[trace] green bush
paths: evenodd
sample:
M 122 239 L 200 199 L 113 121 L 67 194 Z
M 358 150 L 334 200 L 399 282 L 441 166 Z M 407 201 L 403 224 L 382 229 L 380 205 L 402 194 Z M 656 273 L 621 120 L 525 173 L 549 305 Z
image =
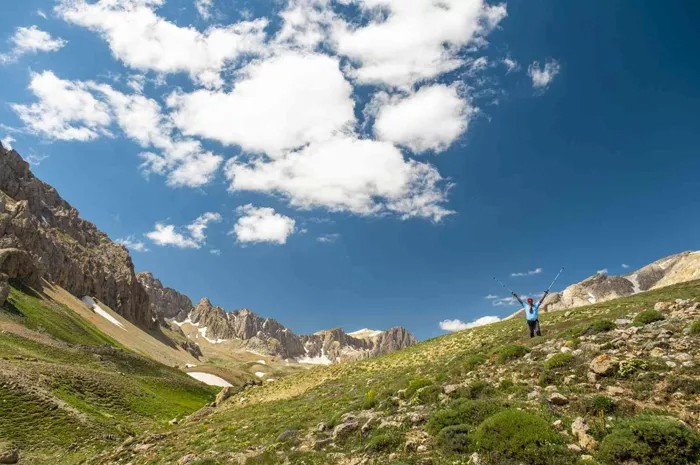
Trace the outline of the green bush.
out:
M 417 403 L 425 405 L 428 404 L 432 404 L 438 401 L 439 397 L 442 392 L 442 387 L 435 385 L 430 385 L 419 389 L 414 393 L 413 400 Z
M 367 445 L 367 449 L 376 452 L 388 452 L 396 450 L 401 445 L 403 441 L 402 435 L 396 431 L 392 431 L 390 432 L 378 433 L 370 437 Z
M 595 334 L 599 333 L 606 332 L 616 329 L 616 326 L 614 322 L 607 320 L 599 320 L 594 322 L 588 327 L 587 334 Z
M 461 387 L 457 389 L 450 394 L 450 397 L 455 398 L 459 398 L 474 399 L 486 397 L 493 393 L 494 389 L 488 382 L 481 380 L 477 380 L 466 386 Z
M 696 321 L 692 323 L 690 327 L 689 332 L 692 335 L 700 335 L 700 320 L 696 320 Z
M 416 391 L 422 388 L 434 384 L 430 380 L 423 378 L 415 378 L 409 382 L 408 386 L 403 394 L 404 398 L 408 399 L 412 398 Z
M 628 377 L 640 371 L 648 370 L 649 366 L 646 360 L 640 359 L 630 359 L 630 360 L 621 361 L 618 372 L 618 376 L 623 378 Z
M 437 444 L 443 451 L 454 453 L 466 453 L 470 451 L 470 434 L 472 430 L 472 427 L 465 425 L 456 425 L 443 428 L 439 433 L 437 437 Z
M 575 358 L 572 354 L 568 353 L 557 353 L 544 363 L 544 369 L 549 370 L 566 367 L 570 366 L 573 362 Z
M 462 363 L 464 370 L 468 372 L 473 370 L 480 365 L 486 362 L 487 358 L 482 354 L 472 354 L 466 357 Z
M 372 409 L 377 406 L 378 402 L 376 391 L 374 389 L 370 389 L 365 395 L 362 406 L 363 410 L 367 410 Z
M 524 346 L 520 345 L 516 345 L 507 345 L 501 348 L 494 353 L 497 355 L 497 360 L 502 363 L 507 361 L 516 359 L 522 357 L 531 351 L 530 349 Z
M 664 417 L 646 416 L 637 418 L 617 424 L 611 433 L 602 440 L 597 458 L 605 464 L 615 465 L 629 461 L 633 461 L 642 465 L 694 465 L 700 458 L 700 434 L 692 430 L 679 421 Z
M 605 415 L 612 414 L 616 409 L 615 401 L 607 396 L 595 396 L 589 399 L 586 404 L 588 413 L 599 415 Z
M 486 418 L 503 409 L 503 407 L 496 402 L 484 400 L 459 399 L 450 403 L 447 408 L 436 411 L 429 419 L 426 427 L 426 431 L 435 437 L 441 430 L 449 426 L 466 425 L 474 429 Z
M 494 415 L 483 421 L 471 436 L 475 449 L 483 455 L 487 463 L 503 464 L 510 463 L 526 463 L 530 465 L 556 465 L 570 464 L 574 461 L 572 455 L 565 445 L 564 439 L 550 424 L 547 420 L 535 414 L 513 409 L 508 409 Z
M 650 323 L 663 320 L 665 319 L 664 315 L 660 311 L 654 310 L 646 310 L 641 312 L 634 318 L 633 323 L 638 326 L 643 326 Z

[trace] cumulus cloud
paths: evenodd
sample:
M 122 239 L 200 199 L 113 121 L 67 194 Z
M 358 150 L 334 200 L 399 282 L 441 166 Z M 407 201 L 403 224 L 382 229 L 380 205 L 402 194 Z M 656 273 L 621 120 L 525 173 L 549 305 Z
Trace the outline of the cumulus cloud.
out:
M 333 37 L 338 52 L 350 58 L 355 65 L 351 73 L 359 82 L 409 88 L 417 82 L 433 78 L 461 67 L 465 63 L 460 53 L 468 45 L 479 46 L 484 38 L 506 15 L 506 9 L 504 4 L 490 6 L 479 0 L 445 0 L 438 2 L 431 0 L 349 0 L 345 3 L 351 3 L 371 14 L 379 10 L 384 14 L 373 14 L 373 19 L 367 24 L 356 26 L 349 22 L 338 20 L 334 22 Z
M 200 216 L 192 223 L 182 228 L 177 228 L 173 224 L 156 223 L 154 230 L 145 235 L 158 246 L 172 246 L 185 249 L 199 249 L 206 243 L 206 237 L 205 232 L 211 222 L 221 222 L 221 215 L 217 213 L 207 212 Z
M 87 141 L 106 135 L 110 135 L 108 128 L 112 120 L 108 105 L 94 97 L 89 91 L 85 83 L 68 81 L 58 78 L 51 70 L 40 73 L 32 73 L 29 88 L 37 98 L 38 102 L 28 105 L 15 104 L 11 106 L 25 124 L 27 129 L 32 133 L 53 139 Z
M 538 61 L 534 61 L 528 68 L 528 74 L 532 80 L 532 84 L 535 89 L 542 90 L 546 89 L 553 80 L 560 72 L 560 64 L 555 60 L 549 60 L 541 66 Z
M 622 263 L 624 264 L 621 265 L 623 269 L 627 269 L 630 268 L 630 265 Z
M 0 63 L 9 63 L 17 60 L 24 55 L 42 52 L 51 52 L 59 50 L 65 46 L 66 41 L 60 38 L 55 38 L 49 33 L 40 29 L 35 25 L 28 27 L 20 27 L 16 29 L 14 34 L 10 39 L 13 49 L 6 54 L 0 54 Z
M 524 272 L 515 272 L 511 273 L 512 278 L 513 277 L 519 277 L 535 275 L 540 274 L 543 272 L 543 268 L 535 268 L 535 269 Z
M 406 161 L 400 151 L 390 143 L 346 137 L 339 137 L 320 143 L 312 144 L 298 151 L 289 152 L 282 157 L 272 161 L 258 160 L 248 163 L 235 158 L 228 163 L 225 170 L 232 191 L 276 192 L 288 198 L 292 206 L 305 209 L 320 207 L 333 211 L 345 211 L 363 215 L 391 212 L 399 215 L 403 218 L 418 217 L 429 218 L 437 222 L 450 213 L 442 205 L 446 200 L 446 188 L 440 175 L 432 166 L 412 161 Z
M 213 0 L 195 0 L 195 7 L 199 15 L 204 19 L 209 19 L 211 16 L 211 10 L 213 6 Z
M 233 231 L 239 243 L 259 243 L 263 242 L 274 243 L 282 245 L 286 243 L 289 236 L 295 232 L 296 224 L 295 220 L 291 218 L 278 213 L 272 208 L 258 207 L 248 204 L 237 209 L 238 213 L 241 215 L 234 227 Z
M 498 296 L 496 295 L 490 294 L 486 296 L 485 295 L 485 299 L 489 300 L 493 300 L 498 298 Z
M 331 233 L 329 234 L 324 234 L 320 236 L 315 239 L 319 242 L 324 243 L 332 243 L 336 242 L 339 238 L 341 234 L 335 233 Z
M 603 268 L 596 271 L 597 274 L 602 274 L 606 275 L 608 274 L 608 270 L 607 268 Z
M 9 150 L 13 150 L 12 144 L 16 141 L 12 136 L 8 135 L 0 139 L 0 144 L 1 142 L 2 146 Z
M 157 15 L 154 9 L 164 4 L 164 0 L 100 0 L 91 4 L 83 0 L 61 0 L 55 10 L 64 20 L 99 33 L 108 44 L 114 56 L 128 66 L 140 70 L 161 73 L 187 73 L 195 82 L 208 87 L 217 87 L 223 84 L 220 74 L 224 67 L 235 62 L 244 55 L 263 53 L 267 20 L 245 21 L 223 27 L 213 26 L 202 32 L 192 27 L 181 27 Z
M 520 66 L 518 62 L 510 57 L 507 57 L 502 60 L 503 65 L 505 66 L 508 73 L 516 71 L 520 68 Z
M 499 306 L 514 306 L 519 305 L 519 303 L 515 297 L 510 296 L 508 297 L 493 299 L 492 302 L 492 306 L 498 307 Z M 526 296 L 521 296 L 521 298 L 526 298 Z
M 449 86 L 438 84 L 423 87 L 416 92 L 404 97 L 394 97 L 380 107 L 375 121 L 374 130 L 379 139 L 392 142 L 408 148 L 414 152 L 421 152 L 432 150 L 437 152 L 446 150 L 460 135 L 466 131 L 470 116 L 475 112 L 466 99 L 460 96 L 455 86 Z
M 312 142 L 325 140 L 345 127 L 354 123 L 352 88 L 340 71 L 338 59 L 318 54 L 302 54 L 294 52 L 287 52 L 268 60 L 252 63 L 242 70 L 244 77 L 237 82 L 232 92 L 228 93 L 199 90 L 189 94 L 174 94 L 169 99 L 169 103 L 174 109 L 173 119 L 184 134 L 208 138 L 227 144 L 235 144 L 250 152 L 264 153 L 273 158 L 280 157 L 284 150 L 296 148 Z
M 470 323 L 466 323 L 458 319 L 452 319 L 454 320 L 447 319 L 440 322 L 439 325 L 442 330 L 450 332 L 454 332 L 476 327 L 482 326 L 490 324 L 497 322 L 501 320 L 498 316 L 484 316 Z
M 148 252 L 149 250 L 144 242 L 136 239 L 134 236 L 128 236 L 128 237 L 116 239 L 116 243 L 120 244 L 128 248 L 129 250 L 137 252 Z

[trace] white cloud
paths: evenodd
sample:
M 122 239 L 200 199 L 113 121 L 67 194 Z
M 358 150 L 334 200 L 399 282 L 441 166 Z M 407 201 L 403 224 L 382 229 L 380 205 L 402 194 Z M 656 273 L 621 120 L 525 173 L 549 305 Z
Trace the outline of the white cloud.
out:
M 211 8 L 212 10 L 214 0 L 195 0 L 195 6 L 198 13 L 203 19 L 209 19 L 211 16 Z
M 535 269 L 524 272 L 517 272 L 511 273 L 512 278 L 513 277 L 519 277 L 535 275 L 540 274 L 543 272 L 543 268 L 535 268 Z
M 485 299 L 489 300 L 493 300 L 499 298 L 497 297 L 499 296 L 490 294 L 486 296 L 485 295 Z
M 170 224 L 156 223 L 154 231 L 148 233 L 145 235 L 157 245 L 162 246 L 173 246 L 179 248 L 199 249 L 205 243 L 206 239 L 205 231 L 211 222 L 221 222 L 221 215 L 217 213 L 207 212 L 196 219 L 193 223 L 182 228 L 178 228 Z M 180 232 L 176 229 L 183 230 Z
M 627 269 L 630 268 L 630 265 L 622 263 L 624 264 L 621 265 L 623 269 Z
M 149 70 L 165 74 L 187 72 L 195 82 L 210 87 L 217 87 L 223 84 L 220 74 L 224 67 L 235 62 L 245 54 L 258 54 L 264 52 L 265 28 L 268 23 L 265 19 L 246 21 L 223 27 L 211 27 L 202 33 L 192 27 L 180 27 L 158 16 L 153 9 L 163 5 L 164 0 L 100 0 L 95 3 L 88 3 L 84 0 L 61 0 L 55 11 L 66 21 L 98 32 L 108 44 L 114 56 L 128 66 L 144 71 Z
M 331 233 L 329 234 L 324 234 L 320 236 L 316 239 L 318 242 L 325 243 L 332 243 L 336 242 L 339 238 L 341 234 L 335 233 Z
M 36 14 L 44 19 L 48 19 L 48 18 L 45 12 L 41 9 L 37 9 L 36 12 Z
M 320 143 L 312 144 L 298 151 L 290 152 L 278 159 L 270 162 L 258 159 L 248 164 L 235 158 L 229 161 L 225 170 L 232 191 L 254 191 L 280 194 L 288 198 L 291 205 L 300 208 L 322 207 L 332 211 L 346 211 L 362 215 L 377 214 L 388 211 L 398 214 L 403 218 L 420 217 L 438 221 L 450 213 L 442 205 L 446 200 L 446 187 L 438 172 L 431 165 L 405 160 L 398 149 L 389 143 L 345 137 L 340 137 Z
M 503 65 L 506 67 L 507 73 L 513 72 L 518 70 L 520 67 L 519 63 L 515 60 L 510 57 L 507 57 L 502 60 Z
M 212 249 L 208 252 L 211 252 L 209 253 L 216 256 L 220 256 L 222 255 L 222 251 L 219 249 Z
M 13 148 L 12 144 L 16 141 L 12 136 L 8 135 L 1 139 L 0 138 L 0 142 L 4 148 L 5 147 L 8 150 L 13 150 Z
M 602 274 L 606 275 L 608 274 L 608 270 L 607 268 L 603 268 L 596 271 L 597 274 Z
M 542 67 L 538 61 L 534 61 L 528 68 L 528 74 L 532 81 L 533 88 L 542 90 L 546 89 L 560 71 L 560 64 L 555 60 L 548 60 Z
M 330 0 L 289 0 L 286 8 L 280 12 L 282 23 L 280 29 L 274 39 L 275 45 L 284 48 L 302 49 L 312 51 L 317 49 L 319 45 L 328 41 L 329 30 L 336 16 L 330 7 Z
M 62 39 L 52 37 L 51 34 L 38 28 L 36 25 L 29 27 L 20 27 L 16 29 L 15 33 L 10 40 L 13 46 L 12 50 L 6 54 L 0 54 L 0 63 L 7 63 L 15 61 L 24 55 L 42 52 L 51 52 L 56 51 L 65 46 L 66 41 Z
M 237 208 L 237 210 L 241 216 L 235 225 L 233 231 L 239 243 L 256 243 L 263 242 L 276 243 L 281 245 L 286 243 L 289 236 L 295 232 L 295 220 L 291 218 L 275 212 L 274 208 L 257 207 L 250 204 Z
M 33 92 L 39 101 L 30 105 L 13 104 L 11 106 L 25 124 L 30 132 L 53 139 L 86 141 L 105 135 L 111 135 L 107 128 L 112 120 L 109 107 L 91 94 L 84 83 L 61 80 L 51 70 L 40 73 L 32 73 L 29 89 Z
M 338 59 L 318 54 L 301 54 L 294 52 L 287 52 L 268 60 L 252 63 L 242 71 L 244 77 L 236 83 L 232 92 L 226 93 L 201 90 L 188 94 L 172 95 L 168 102 L 175 110 L 173 116 L 175 123 L 185 134 L 213 139 L 226 144 L 235 144 L 250 152 L 262 152 L 271 157 L 280 157 L 284 150 L 296 148 L 312 142 L 324 140 L 354 123 L 352 88 L 340 72 Z
M 333 37 L 337 51 L 351 59 L 357 65 L 351 73 L 359 82 L 408 88 L 417 82 L 435 77 L 458 68 L 465 63 L 460 53 L 468 45 L 478 46 L 484 42 L 483 38 L 506 16 L 505 4 L 490 6 L 479 0 L 443 0 L 439 2 L 432 0 L 348 0 L 344 3 L 353 3 L 373 15 L 373 20 L 368 24 L 357 27 L 346 22 L 338 20 L 334 22 Z M 376 14 L 379 10 L 385 14 Z
M 499 306 L 513 306 L 520 305 L 515 297 L 510 296 L 510 297 L 501 298 L 495 299 L 492 300 L 492 306 L 498 307 Z M 521 296 L 521 299 L 527 297 L 525 296 Z
M 144 242 L 136 239 L 132 236 L 128 236 L 128 237 L 116 239 L 116 243 L 120 244 L 126 247 L 130 250 L 137 252 L 148 252 L 149 250 Z
M 470 323 L 466 323 L 458 319 L 449 320 L 449 319 L 444 320 L 439 323 L 440 328 L 445 331 L 454 332 L 476 327 L 482 326 L 490 324 L 497 322 L 501 320 L 498 316 L 484 316 Z
M 403 98 L 397 97 L 392 98 L 379 108 L 374 128 L 375 133 L 379 139 L 392 142 L 406 147 L 415 152 L 423 152 L 429 150 L 433 150 L 437 152 L 446 150 L 459 136 L 467 130 L 469 118 L 475 112 L 466 99 L 461 98 L 455 86 L 438 85 L 424 86 L 418 91 Z

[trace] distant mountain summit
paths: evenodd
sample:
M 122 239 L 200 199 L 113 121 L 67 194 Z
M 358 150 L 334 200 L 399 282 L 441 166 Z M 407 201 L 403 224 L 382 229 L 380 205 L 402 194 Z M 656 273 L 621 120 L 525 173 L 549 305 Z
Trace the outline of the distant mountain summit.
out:
M 621 276 L 611 276 L 601 273 L 592 276 L 561 291 L 550 294 L 543 303 L 543 310 L 548 311 L 553 311 L 593 304 L 631 295 L 641 292 L 684 282 L 700 279 L 700 251 L 687 251 L 660 259 L 632 273 Z

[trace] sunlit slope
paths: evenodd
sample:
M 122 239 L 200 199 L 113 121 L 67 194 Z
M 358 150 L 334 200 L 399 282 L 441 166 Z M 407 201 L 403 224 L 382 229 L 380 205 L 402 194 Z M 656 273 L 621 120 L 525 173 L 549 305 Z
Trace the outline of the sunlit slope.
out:
M 182 372 L 127 350 L 120 340 L 102 331 L 88 318 L 84 318 L 61 303 L 27 288 L 13 287 L 8 301 L 0 310 L 0 442 L 4 448 L 15 447 L 20 451 L 21 463 L 33 464 L 52 463 L 78 463 L 97 454 L 103 448 L 120 443 L 130 436 L 165 425 L 174 418 L 180 418 L 196 410 L 212 399 L 216 391 L 192 379 Z
M 149 447 L 145 453 L 128 447 L 102 455 L 90 463 L 176 463 L 189 454 L 208 463 L 295 464 L 359 463 L 400 465 L 425 463 L 442 464 L 466 463 L 473 452 L 479 454 L 484 463 L 566 464 L 571 463 L 617 463 L 618 436 L 625 438 L 627 421 L 642 421 L 646 413 L 681 419 L 693 429 L 698 426 L 700 384 L 698 320 L 700 309 L 700 284 L 697 280 L 587 307 L 541 315 L 544 337 L 530 340 L 523 320 L 510 320 L 433 339 L 396 353 L 374 359 L 315 369 L 239 393 L 218 408 L 206 408 L 165 434 L 164 438 L 139 438 L 135 444 Z M 690 435 L 684 450 L 681 439 L 671 448 L 682 456 L 675 463 L 688 463 L 700 438 Z M 667 434 L 687 435 L 688 427 L 673 420 L 670 427 L 656 417 L 650 424 L 668 428 Z M 593 360 L 609 360 L 615 367 L 603 375 L 592 372 Z M 585 436 L 572 436 L 572 422 L 580 416 L 588 429 Z M 537 450 L 534 456 L 518 455 Z M 650 311 L 659 303 L 660 312 Z

